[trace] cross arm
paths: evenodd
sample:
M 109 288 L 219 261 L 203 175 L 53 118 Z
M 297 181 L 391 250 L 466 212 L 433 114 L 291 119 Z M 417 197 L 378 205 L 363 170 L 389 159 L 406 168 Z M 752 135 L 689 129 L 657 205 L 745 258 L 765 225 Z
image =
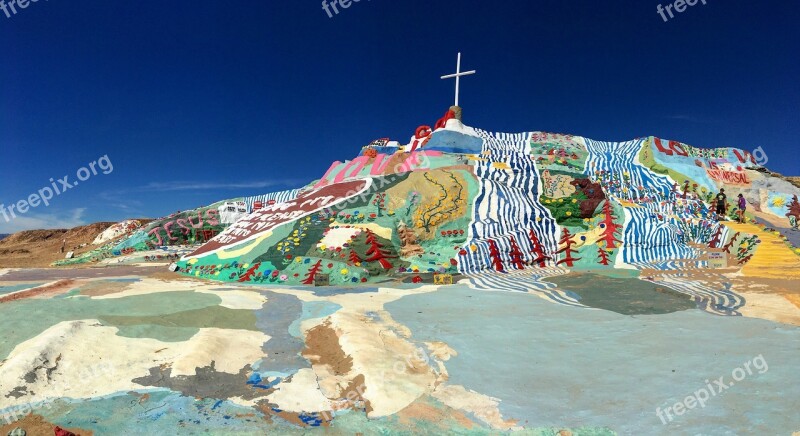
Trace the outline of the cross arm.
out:
M 445 79 L 463 76 L 468 75 L 474 74 L 477 72 L 474 70 L 471 71 L 458 73 L 442 76 L 441 79 Z

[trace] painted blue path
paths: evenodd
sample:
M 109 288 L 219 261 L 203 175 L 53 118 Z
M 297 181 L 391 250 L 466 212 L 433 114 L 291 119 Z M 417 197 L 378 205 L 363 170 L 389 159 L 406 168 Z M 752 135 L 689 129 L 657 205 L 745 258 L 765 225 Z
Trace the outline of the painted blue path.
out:
M 570 427 L 591 426 L 607 427 L 621 434 L 789 434 L 800 429 L 800 415 L 795 412 L 800 399 L 800 374 L 797 360 L 800 355 L 800 327 L 741 317 L 721 317 L 694 310 L 661 315 L 631 317 L 601 310 L 591 311 L 552 304 L 527 294 L 481 292 L 461 286 L 452 286 L 433 293 L 408 296 L 385 307 L 396 320 L 410 328 L 416 341 L 444 341 L 459 353 L 446 364 L 452 383 L 501 400 L 500 408 L 504 418 L 517 418 L 525 427 L 562 426 Z M 726 384 L 732 381 L 732 371 L 762 354 L 769 368 L 762 374 L 751 365 L 753 374 L 706 402 L 706 408 L 693 408 L 664 426 L 655 411 L 674 404 L 723 375 Z

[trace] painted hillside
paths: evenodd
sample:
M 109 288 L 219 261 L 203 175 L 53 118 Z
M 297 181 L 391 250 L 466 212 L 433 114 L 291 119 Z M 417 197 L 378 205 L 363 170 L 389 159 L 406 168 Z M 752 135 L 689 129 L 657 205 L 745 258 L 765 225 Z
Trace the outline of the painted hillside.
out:
M 800 251 L 791 244 L 800 214 L 799 189 L 790 182 L 763 169 L 749 152 L 732 148 L 703 149 L 650 136 L 624 142 L 604 142 L 571 135 L 540 132 L 493 133 L 465 126 L 460 119 L 460 108 L 453 108 L 433 127 L 419 126 L 407 145 L 384 138 L 368 144 L 354 159 L 334 162 L 321 178 L 298 190 L 274 194 L 271 202 L 250 200 L 247 215 L 222 229 L 205 244 L 185 254 L 178 264 L 180 273 L 214 280 L 256 283 L 354 285 L 387 281 L 433 282 L 438 273 L 468 279 L 477 287 L 514 286 L 548 294 L 550 283 L 513 280 L 513 273 L 542 277 L 560 275 L 570 270 L 603 268 L 671 270 L 714 267 L 746 270 L 767 236 L 784 248 L 762 252 L 767 269 L 751 267 L 750 273 L 769 275 L 786 268 L 800 266 Z M 735 311 L 740 301 L 725 292 L 692 289 L 684 283 L 686 293 L 703 295 L 717 311 Z M 138 233 L 138 243 L 171 243 L 185 233 L 179 223 L 154 242 L 151 228 Z M 729 206 L 726 218 L 717 216 L 710 203 L 721 187 L 725 187 Z M 736 224 L 736 196 L 741 192 L 748 202 L 747 219 L 759 226 Z M 548 297 L 564 304 L 580 304 L 568 295 L 553 291 Z

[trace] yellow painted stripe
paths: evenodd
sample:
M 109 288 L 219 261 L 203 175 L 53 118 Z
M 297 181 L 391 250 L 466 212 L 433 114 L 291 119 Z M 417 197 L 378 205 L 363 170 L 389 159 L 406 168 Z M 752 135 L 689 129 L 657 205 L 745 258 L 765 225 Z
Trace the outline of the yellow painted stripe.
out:
M 767 232 L 753 224 L 742 224 L 734 222 L 725 222 L 726 226 L 737 232 L 754 234 L 758 236 L 761 241 L 751 259 L 741 271 L 745 276 L 769 278 L 779 278 L 796 279 L 800 278 L 800 259 L 783 240 L 772 232 Z

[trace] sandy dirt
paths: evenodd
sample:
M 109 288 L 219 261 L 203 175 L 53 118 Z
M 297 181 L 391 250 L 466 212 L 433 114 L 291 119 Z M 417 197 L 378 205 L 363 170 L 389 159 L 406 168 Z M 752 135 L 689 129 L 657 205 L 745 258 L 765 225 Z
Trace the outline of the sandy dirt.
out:
M 66 252 L 73 251 L 77 255 L 98 248 L 90 244 L 99 234 L 114 223 L 108 222 L 100 222 L 71 229 L 35 230 L 16 233 L 0 241 L 0 268 L 21 268 L 44 267 L 48 266 L 53 262 L 60 259 L 64 259 Z M 61 247 L 63 239 L 66 239 L 65 253 L 61 253 Z M 86 244 L 83 248 L 78 248 L 81 244 Z

